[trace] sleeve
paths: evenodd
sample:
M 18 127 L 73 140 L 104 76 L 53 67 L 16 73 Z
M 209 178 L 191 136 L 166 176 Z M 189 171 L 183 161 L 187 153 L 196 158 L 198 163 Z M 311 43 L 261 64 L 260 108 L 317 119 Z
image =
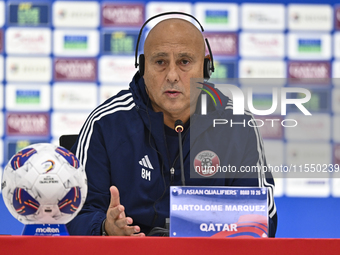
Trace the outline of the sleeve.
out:
M 79 160 L 85 169 L 88 182 L 88 191 L 86 200 L 84 206 L 76 217 L 66 225 L 70 235 L 101 235 L 101 225 L 106 216 L 106 212 L 110 202 L 110 181 L 111 179 L 109 159 L 106 150 L 102 130 L 97 122 L 92 122 L 90 117 L 87 119 L 80 133 L 77 141 L 71 150 Z
M 276 207 L 274 199 L 274 191 L 275 185 L 273 177 L 271 172 L 265 171 L 267 172 L 263 172 L 264 166 L 267 166 L 263 142 L 259 131 L 256 126 L 255 120 L 251 116 L 250 122 L 253 127 L 249 127 L 246 145 L 243 156 L 242 161 L 240 166 L 257 166 L 256 172 L 251 173 L 247 172 L 241 173 L 235 178 L 233 182 L 233 186 L 247 186 L 268 187 L 268 204 L 269 226 L 268 237 L 275 237 L 277 226 L 277 214 Z

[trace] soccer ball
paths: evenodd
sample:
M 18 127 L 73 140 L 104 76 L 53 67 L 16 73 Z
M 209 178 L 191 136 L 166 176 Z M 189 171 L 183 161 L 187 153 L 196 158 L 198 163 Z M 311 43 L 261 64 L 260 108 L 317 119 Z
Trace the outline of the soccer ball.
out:
M 65 224 L 73 219 L 81 209 L 85 201 L 87 193 L 87 181 L 85 172 L 75 155 L 66 149 L 52 144 L 44 143 L 33 144 L 23 149 L 11 158 L 4 170 L 1 187 L 4 201 L 7 207 L 13 216 L 21 222 L 25 224 Z

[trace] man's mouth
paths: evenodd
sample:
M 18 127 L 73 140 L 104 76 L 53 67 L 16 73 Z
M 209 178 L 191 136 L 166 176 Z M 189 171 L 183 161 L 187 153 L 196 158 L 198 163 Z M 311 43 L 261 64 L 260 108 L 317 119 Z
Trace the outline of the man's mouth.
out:
M 165 93 L 168 97 L 173 98 L 175 98 L 179 96 L 181 92 L 180 92 L 176 90 L 169 90 L 165 91 Z

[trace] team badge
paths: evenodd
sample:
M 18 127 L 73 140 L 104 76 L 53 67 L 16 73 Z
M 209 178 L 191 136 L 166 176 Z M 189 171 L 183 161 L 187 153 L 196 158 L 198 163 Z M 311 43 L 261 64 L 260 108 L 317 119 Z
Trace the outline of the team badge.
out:
M 219 158 L 216 153 L 213 152 L 208 150 L 206 150 L 197 154 L 194 160 L 194 166 L 195 172 L 204 177 L 210 177 L 216 174 L 220 165 L 220 161 Z

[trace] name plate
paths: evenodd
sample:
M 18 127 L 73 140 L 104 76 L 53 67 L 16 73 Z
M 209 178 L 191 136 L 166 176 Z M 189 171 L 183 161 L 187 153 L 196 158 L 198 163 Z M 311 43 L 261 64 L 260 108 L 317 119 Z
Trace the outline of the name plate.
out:
M 245 187 L 214 187 L 172 186 L 170 189 L 170 237 L 248 237 L 259 238 L 268 236 L 268 215 L 267 188 Z

